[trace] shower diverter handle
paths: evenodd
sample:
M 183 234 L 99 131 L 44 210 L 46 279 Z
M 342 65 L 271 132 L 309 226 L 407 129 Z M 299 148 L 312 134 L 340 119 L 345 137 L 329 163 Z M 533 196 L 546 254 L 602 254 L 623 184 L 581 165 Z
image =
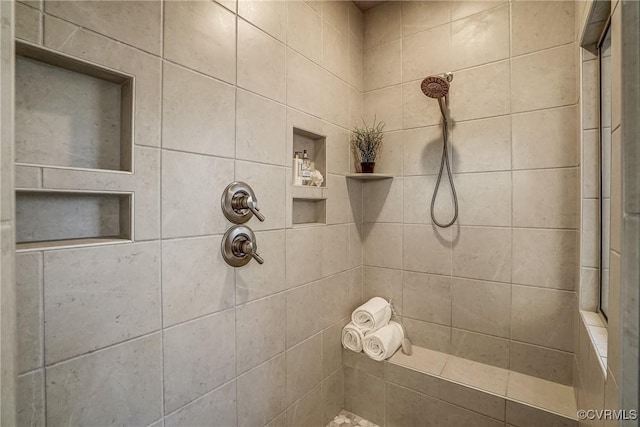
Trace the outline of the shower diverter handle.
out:
M 256 217 L 259 221 L 264 222 L 265 218 L 259 211 L 257 200 L 255 200 L 255 196 L 240 191 L 235 194 L 232 200 L 232 208 L 237 211 L 244 209 L 249 209 Z
M 246 265 L 253 258 L 260 264 L 264 264 L 264 260 L 257 252 L 257 245 L 255 235 L 251 229 L 243 225 L 235 225 L 228 230 L 223 237 L 221 246 L 221 250 L 223 258 L 228 264 L 234 267 L 240 267 Z

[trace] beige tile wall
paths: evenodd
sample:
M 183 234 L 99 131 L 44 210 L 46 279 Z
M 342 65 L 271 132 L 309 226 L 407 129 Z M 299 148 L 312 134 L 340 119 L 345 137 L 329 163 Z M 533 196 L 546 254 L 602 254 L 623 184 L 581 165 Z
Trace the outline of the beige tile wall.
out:
M 362 89 L 376 82 L 363 79 L 363 15 L 351 2 L 201 1 L 56 2 L 21 1 L 16 4 L 16 37 L 51 49 L 136 75 L 135 175 L 75 170 L 21 167 L 17 178 L 22 185 L 58 189 L 135 191 L 135 244 L 24 253 L 17 255 L 19 347 L 18 425 L 59 425 L 69 422 L 88 425 L 203 425 L 213 420 L 224 426 L 323 425 L 343 407 L 344 387 L 340 333 L 348 315 L 362 299 L 362 186 L 345 178 L 351 169 L 347 129 L 362 117 Z M 294 125 L 327 137 L 327 227 L 292 228 L 289 185 Z M 226 265 L 218 252 L 222 235 L 230 225 L 220 211 L 219 198 L 225 186 L 235 179 L 247 181 L 255 189 L 266 222 L 251 221 L 265 265 L 252 264 L 237 270 Z
M 415 344 L 572 385 L 579 216 L 578 63 L 574 2 L 495 2 L 387 2 L 364 13 L 364 117 L 370 121 L 374 116 L 386 122 L 385 147 L 377 170 L 394 175 L 393 181 L 364 185 L 364 295 L 393 296 Z M 454 227 L 440 230 L 431 224 L 429 208 L 442 148 L 438 102 L 423 95 L 419 86 L 423 77 L 448 71 L 455 73 L 450 92 L 451 134 L 454 178 L 460 204 L 460 216 Z M 448 183 L 441 186 L 436 210 L 441 221 L 452 213 Z

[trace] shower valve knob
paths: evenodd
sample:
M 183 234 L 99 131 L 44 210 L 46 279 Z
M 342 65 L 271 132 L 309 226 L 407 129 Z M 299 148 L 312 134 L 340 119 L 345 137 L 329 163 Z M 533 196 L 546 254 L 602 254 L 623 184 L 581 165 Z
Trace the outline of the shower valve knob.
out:
M 253 258 L 260 264 L 264 264 L 264 260 L 257 252 L 257 245 L 255 236 L 252 230 L 245 226 L 237 225 L 230 228 L 225 234 L 222 241 L 221 249 L 224 260 L 230 265 L 234 267 L 240 267 L 246 265 Z
M 247 222 L 253 214 L 262 222 L 266 219 L 259 211 L 257 198 L 252 188 L 246 183 L 237 181 L 230 184 L 226 187 L 222 195 L 221 202 L 222 210 L 226 218 L 230 221 L 236 224 L 241 224 Z

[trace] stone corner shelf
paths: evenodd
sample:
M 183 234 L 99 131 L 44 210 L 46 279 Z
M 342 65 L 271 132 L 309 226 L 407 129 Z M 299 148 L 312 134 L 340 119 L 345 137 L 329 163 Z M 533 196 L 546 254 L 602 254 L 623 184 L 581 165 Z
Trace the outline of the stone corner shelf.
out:
M 354 174 L 350 174 L 346 175 L 347 178 L 364 181 L 376 180 L 389 179 L 393 179 L 392 175 L 377 173 L 352 173 Z

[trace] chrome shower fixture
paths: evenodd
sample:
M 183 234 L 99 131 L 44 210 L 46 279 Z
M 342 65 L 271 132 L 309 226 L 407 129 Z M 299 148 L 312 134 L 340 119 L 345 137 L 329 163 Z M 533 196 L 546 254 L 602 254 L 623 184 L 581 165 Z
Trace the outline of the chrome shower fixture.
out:
M 430 76 L 424 79 L 421 83 L 421 90 L 429 98 L 437 99 L 443 118 L 442 128 L 443 140 L 443 149 L 440 167 L 431 202 L 430 213 L 433 224 L 443 228 L 449 227 L 454 224 L 458 216 L 458 201 L 451 170 L 451 166 L 449 161 L 448 144 L 448 123 L 449 119 L 448 108 L 449 100 L 448 95 L 450 88 L 450 83 L 453 79 L 453 73 L 448 72 L 441 76 Z M 446 167 L 454 202 L 454 216 L 448 223 L 440 223 L 435 217 L 435 203 L 443 172 Z

